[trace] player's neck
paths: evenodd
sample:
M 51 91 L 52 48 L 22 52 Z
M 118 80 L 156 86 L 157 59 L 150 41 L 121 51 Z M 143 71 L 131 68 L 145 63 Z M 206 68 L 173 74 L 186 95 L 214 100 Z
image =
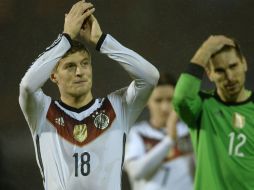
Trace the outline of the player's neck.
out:
M 164 127 L 165 127 L 165 122 L 161 121 L 163 120 L 157 119 L 152 117 L 152 119 L 151 117 L 149 121 L 150 123 L 153 128 L 160 129 Z
M 74 108 L 78 108 L 77 109 L 82 107 L 88 104 L 93 98 L 92 93 L 90 92 L 86 94 L 85 95 L 76 97 L 70 96 L 66 96 L 62 95 L 61 97 L 61 101 L 67 105 Z
M 219 91 L 217 92 L 221 100 L 225 102 L 242 102 L 248 99 L 251 95 L 251 91 L 247 90 L 244 87 L 239 93 L 234 96 L 232 96 L 228 97 L 221 92 Z

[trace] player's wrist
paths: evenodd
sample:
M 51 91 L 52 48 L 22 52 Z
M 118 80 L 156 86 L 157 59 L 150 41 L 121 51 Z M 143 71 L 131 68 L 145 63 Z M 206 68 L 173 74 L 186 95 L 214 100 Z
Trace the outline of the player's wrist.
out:
M 65 33 L 69 35 L 72 40 L 74 40 L 78 37 L 79 33 L 79 29 L 75 27 L 69 23 L 65 23 L 64 26 L 63 33 Z
M 96 45 L 95 43 L 96 49 L 98 51 L 100 51 L 100 49 L 107 35 L 103 33 L 102 32 L 98 40 L 97 41 Z
M 98 42 L 100 39 L 103 33 L 102 32 L 99 32 L 91 39 L 91 43 L 96 47 L 98 43 Z
M 185 72 L 186 73 L 190 74 L 200 79 L 201 80 L 202 80 L 204 73 L 204 68 L 201 66 L 197 64 L 190 63 L 189 65 L 188 63 L 188 66 Z
M 199 65 L 205 68 L 207 65 L 211 55 L 206 51 L 202 50 L 198 50 L 196 54 L 192 57 L 191 62 L 192 63 Z
M 62 33 L 63 37 L 64 35 L 65 37 L 68 41 L 72 47 L 72 39 L 70 35 L 66 33 Z
M 168 135 L 164 138 L 164 142 L 165 140 L 168 144 L 169 145 L 171 146 L 175 144 L 176 140 L 177 139 L 172 138 L 172 137 Z
M 64 29 L 63 34 L 65 34 L 69 36 L 71 40 L 74 40 L 76 37 L 76 35 L 71 32 L 67 30 L 65 30 Z

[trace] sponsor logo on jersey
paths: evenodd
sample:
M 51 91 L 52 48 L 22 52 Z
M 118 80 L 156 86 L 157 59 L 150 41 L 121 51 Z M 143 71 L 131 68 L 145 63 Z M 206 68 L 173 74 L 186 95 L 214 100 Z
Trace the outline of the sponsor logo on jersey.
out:
M 94 119 L 94 124 L 96 127 L 96 128 L 104 130 L 102 129 L 104 129 L 108 127 L 109 123 L 109 117 L 105 114 L 105 110 L 104 109 L 101 113 L 97 112 L 96 111 L 96 115 L 92 117 L 96 117 Z
M 55 123 L 61 126 L 64 126 L 64 121 L 63 117 L 57 117 L 59 118 L 55 118 Z
M 240 114 L 236 112 L 233 114 L 233 126 L 236 128 L 242 129 L 244 127 L 245 123 L 245 117 Z
M 83 142 L 87 137 L 87 128 L 86 124 L 78 124 L 80 125 L 75 125 L 73 131 L 73 135 L 74 139 L 78 141 L 79 142 Z

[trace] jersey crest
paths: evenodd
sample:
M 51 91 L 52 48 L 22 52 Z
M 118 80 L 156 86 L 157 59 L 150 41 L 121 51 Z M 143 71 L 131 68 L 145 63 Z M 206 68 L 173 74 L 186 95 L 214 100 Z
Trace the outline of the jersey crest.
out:
M 108 129 L 109 129 L 116 116 L 113 108 L 109 100 L 105 98 L 102 103 L 102 105 L 98 108 L 91 114 L 87 117 L 80 121 L 75 119 L 71 117 L 62 110 L 52 100 L 47 113 L 47 119 L 57 131 L 58 135 L 60 136 L 69 142 L 78 146 L 82 146 L 91 142 L 104 133 Z
M 245 117 L 242 115 L 236 112 L 233 114 L 233 126 L 236 128 L 242 129 L 245 125 Z
M 95 124 L 96 128 L 100 129 L 104 129 L 108 127 L 109 123 L 109 118 L 105 113 L 105 111 L 101 112 L 103 113 L 99 113 L 97 112 L 95 116 L 94 115 L 91 117 L 94 117 L 94 126 Z

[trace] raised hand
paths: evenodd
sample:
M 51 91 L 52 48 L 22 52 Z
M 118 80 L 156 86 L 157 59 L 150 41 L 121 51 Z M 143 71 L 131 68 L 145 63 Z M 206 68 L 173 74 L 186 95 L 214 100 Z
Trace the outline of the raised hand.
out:
M 177 131 L 176 126 L 178 121 L 178 117 L 176 112 L 173 110 L 172 110 L 168 118 L 166 125 L 167 134 L 174 140 L 176 140 L 177 136 Z
M 90 43 L 94 45 L 96 45 L 98 41 L 102 34 L 102 32 L 99 24 L 97 20 L 94 16 L 95 15 L 91 15 L 86 21 L 83 27 L 81 28 L 80 33 L 80 37 L 88 43 Z
M 68 14 L 65 15 L 64 31 L 62 32 L 69 34 L 69 36 L 73 39 L 74 39 L 79 35 L 80 31 L 81 28 L 85 20 L 88 19 L 95 10 L 95 8 L 93 8 L 93 4 L 85 2 L 86 1 L 80 1 L 75 4 L 72 7 Z
M 200 65 L 204 67 L 206 67 L 212 55 L 217 52 L 226 45 L 232 46 L 235 47 L 234 41 L 233 40 L 222 35 L 212 35 L 205 41 L 204 41 L 200 48 L 197 51 L 191 60 L 192 63 L 195 63 Z

